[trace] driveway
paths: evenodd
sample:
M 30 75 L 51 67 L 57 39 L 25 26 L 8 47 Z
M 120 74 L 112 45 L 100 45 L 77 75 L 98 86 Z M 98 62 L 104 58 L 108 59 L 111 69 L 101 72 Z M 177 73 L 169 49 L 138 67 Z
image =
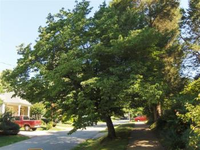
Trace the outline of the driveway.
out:
M 69 150 L 76 146 L 76 145 L 81 143 L 85 141 L 87 139 L 96 138 L 103 135 L 105 133 L 99 133 L 99 131 L 101 131 L 105 129 L 106 127 L 107 126 L 103 123 L 96 126 L 90 127 L 89 128 L 88 126 L 86 130 L 79 130 L 71 135 L 67 135 L 68 131 L 62 131 L 46 132 L 42 131 L 30 132 L 25 132 L 32 138 L 27 140 L 16 143 L 8 146 L 2 147 L 1 146 L 0 150 L 27 150 L 30 148 L 41 148 L 44 150 Z M 117 121 L 113 123 L 115 124 L 119 124 L 129 122 L 127 121 Z M 21 135 L 23 133 L 22 131 Z

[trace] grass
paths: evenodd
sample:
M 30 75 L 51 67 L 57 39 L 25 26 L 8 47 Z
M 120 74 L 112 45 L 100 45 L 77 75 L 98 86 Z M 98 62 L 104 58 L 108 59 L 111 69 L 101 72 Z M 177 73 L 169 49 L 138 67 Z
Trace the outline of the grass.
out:
M 25 136 L 19 135 L 7 135 L 3 136 L 5 135 L 0 135 L 0 147 L 8 145 L 21 141 L 28 139 L 30 138 Z
M 87 140 L 84 142 L 80 144 L 76 147 L 71 150 L 126 150 L 129 140 L 130 134 L 134 126 L 133 124 L 125 124 L 117 127 L 116 130 L 117 138 L 113 140 L 106 138 L 108 137 L 103 137 L 96 139 L 91 139 Z

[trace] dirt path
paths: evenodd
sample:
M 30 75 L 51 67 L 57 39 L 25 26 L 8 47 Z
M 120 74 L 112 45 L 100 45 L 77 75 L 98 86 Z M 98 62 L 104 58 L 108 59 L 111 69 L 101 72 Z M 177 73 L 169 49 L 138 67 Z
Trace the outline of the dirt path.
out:
M 150 131 L 150 130 L 146 124 L 142 123 L 137 123 L 136 122 L 135 127 L 131 134 L 131 138 L 129 142 L 129 144 L 127 148 L 127 150 L 164 150 L 164 149 L 160 144 L 158 141 L 158 140 L 152 131 Z

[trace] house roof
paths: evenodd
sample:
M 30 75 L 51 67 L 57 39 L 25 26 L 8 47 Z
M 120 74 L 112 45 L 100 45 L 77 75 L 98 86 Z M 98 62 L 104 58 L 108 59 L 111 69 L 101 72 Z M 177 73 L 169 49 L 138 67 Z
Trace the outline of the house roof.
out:
M 26 100 L 20 99 L 22 98 L 15 96 L 17 97 L 12 97 L 14 93 L 15 92 L 9 92 L 11 93 L 6 93 L 0 94 L 0 99 L 3 100 L 4 103 L 7 104 L 24 105 L 22 106 L 31 106 L 32 104 Z

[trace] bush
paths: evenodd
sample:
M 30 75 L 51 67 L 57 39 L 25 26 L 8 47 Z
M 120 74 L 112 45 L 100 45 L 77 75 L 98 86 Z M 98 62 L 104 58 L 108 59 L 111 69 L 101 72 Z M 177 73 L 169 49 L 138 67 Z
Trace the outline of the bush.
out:
M 181 118 L 184 122 L 186 122 L 190 123 L 190 127 L 186 133 L 183 135 L 186 137 L 187 141 L 187 149 L 196 150 L 196 149 L 200 149 L 200 114 L 199 116 L 200 112 L 200 109 L 199 100 L 195 102 L 198 104 L 186 104 L 185 106 L 188 112 L 184 114 L 180 114 L 178 115 L 180 119 Z
M 45 111 L 45 107 L 44 104 L 40 103 L 35 103 L 31 108 L 31 112 L 32 118 L 33 116 L 36 120 L 40 120 L 42 118 L 40 117 L 44 115 L 46 110 Z
M 7 113 L 2 114 L 0 118 L 0 131 L 1 131 L 0 133 L 6 135 L 14 135 L 18 134 L 20 128 L 19 125 L 13 122 L 12 121 L 12 114 L 9 112 L 5 112 Z
M 52 128 L 53 126 L 53 122 L 52 121 L 48 123 L 47 122 L 46 129 L 48 130 Z
M 167 149 L 172 150 L 185 149 L 186 145 L 185 140 L 183 137 L 183 134 L 176 134 L 178 133 L 174 130 L 172 129 L 170 130 L 163 130 L 161 133 L 161 134 L 164 138 L 164 145 L 165 145 Z
M 44 124 L 48 124 L 51 120 L 46 118 L 41 118 L 41 119 Z
M 190 128 L 190 124 L 187 122 L 185 122 L 177 116 L 177 113 L 181 111 L 182 109 L 183 113 L 185 110 L 180 105 L 179 108 L 177 107 L 167 111 L 165 113 L 162 117 L 157 120 L 156 124 L 153 124 L 152 127 L 153 128 L 157 130 L 160 134 L 161 139 L 162 137 L 162 142 L 163 146 L 170 150 L 173 150 L 184 149 L 187 147 L 188 139 L 188 129 Z
M 51 119 L 44 118 L 40 119 L 42 120 L 42 124 L 46 125 L 44 124 L 48 125 L 47 124 L 52 124 L 50 123 L 54 124 L 51 126 L 55 127 L 59 121 L 60 120 L 56 119 L 53 121 L 51 121 Z M 50 126 L 51 125 L 49 125 L 49 126 Z

